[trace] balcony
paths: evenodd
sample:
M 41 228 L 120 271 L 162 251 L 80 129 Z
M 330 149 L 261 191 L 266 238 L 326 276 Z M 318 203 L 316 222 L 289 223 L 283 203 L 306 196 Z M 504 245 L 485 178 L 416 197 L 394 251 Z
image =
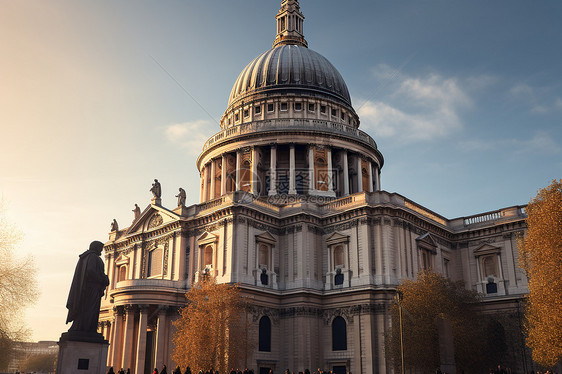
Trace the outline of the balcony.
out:
M 186 280 L 178 281 L 159 279 L 131 279 L 117 282 L 115 288 L 109 291 L 110 297 L 117 293 L 128 292 L 140 292 L 138 291 L 147 292 L 153 291 L 160 292 L 178 292 L 178 290 L 186 290 Z
M 376 142 L 366 133 L 351 126 L 340 123 L 330 121 L 313 119 L 272 119 L 270 120 L 256 121 L 231 127 L 221 131 L 211 137 L 203 146 L 203 152 L 210 148 L 230 139 L 243 135 L 252 133 L 271 132 L 305 131 L 317 134 L 320 133 L 327 133 L 331 135 L 338 135 L 354 139 L 376 149 L 377 149 Z

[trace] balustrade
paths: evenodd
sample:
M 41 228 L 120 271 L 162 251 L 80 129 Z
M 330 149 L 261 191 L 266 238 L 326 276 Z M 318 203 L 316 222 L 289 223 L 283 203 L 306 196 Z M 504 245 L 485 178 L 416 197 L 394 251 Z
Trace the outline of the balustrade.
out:
M 275 131 L 292 130 L 296 129 L 305 131 L 326 132 L 345 135 L 366 143 L 376 148 L 376 143 L 367 133 L 348 125 L 329 121 L 312 119 L 272 119 L 268 120 L 258 121 L 243 124 L 226 129 L 212 136 L 205 144 L 203 148 L 204 151 L 218 142 L 226 140 L 230 138 L 249 133 L 258 132 Z

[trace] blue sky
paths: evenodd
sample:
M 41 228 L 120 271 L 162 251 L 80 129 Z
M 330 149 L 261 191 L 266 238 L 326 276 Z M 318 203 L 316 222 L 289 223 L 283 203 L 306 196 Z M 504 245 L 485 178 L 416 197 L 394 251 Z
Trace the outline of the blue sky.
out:
M 135 202 L 143 208 L 149 204 L 151 179 L 158 178 L 162 184 L 164 205 L 174 207 L 178 186 L 188 191 L 188 203 L 196 203 L 199 195 L 195 161 L 204 141 L 216 132 L 232 86 L 239 72 L 256 56 L 271 47 L 275 34 L 274 17 L 281 3 L 276 0 L 202 1 L 24 1 L 0 2 L 0 123 L 3 142 L 0 160 L 0 190 L 10 217 L 26 235 L 20 246 L 22 254 L 31 253 L 36 259 L 42 295 L 37 304 L 28 309 L 27 322 L 34 332 L 33 339 L 57 340 L 64 328 L 66 297 L 77 257 L 93 239 L 106 240 L 110 222 L 115 217 L 122 228 L 130 224 Z M 528 202 L 537 190 L 562 174 L 562 109 L 561 2 L 486 1 L 370 1 L 301 0 L 301 8 L 306 18 L 304 28 L 309 47 L 328 58 L 345 78 L 362 126 L 376 141 L 385 158 L 381 184 L 386 191 L 397 192 L 450 219 Z

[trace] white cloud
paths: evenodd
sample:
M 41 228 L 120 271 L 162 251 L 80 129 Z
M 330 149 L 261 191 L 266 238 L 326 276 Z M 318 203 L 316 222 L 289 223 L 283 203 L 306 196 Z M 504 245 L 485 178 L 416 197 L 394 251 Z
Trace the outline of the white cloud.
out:
M 198 155 L 201 151 L 203 145 L 213 133 L 214 128 L 210 121 L 204 120 L 196 120 L 198 121 L 184 122 L 185 123 L 172 124 L 165 127 L 164 132 L 166 137 L 170 142 L 188 150 L 192 155 Z
M 464 141 L 459 144 L 461 150 L 468 152 L 480 152 L 501 149 L 510 149 L 515 153 L 527 153 L 550 154 L 557 154 L 562 152 L 562 146 L 558 144 L 554 141 L 552 136 L 544 131 L 540 130 L 535 132 L 534 136 L 532 138 L 524 139 L 518 139 L 512 138 L 497 140 L 489 140 L 473 139 Z
M 552 89 L 548 87 L 535 87 L 524 84 L 517 84 L 510 89 L 509 92 L 514 98 L 523 102 L 524 104 L 529 106 L 532 113 L 539 114 L 548 114 L 554 111 L 562 110 L 562 99 L 558 96 L 552 98 Z
M 381 65 L 372 72 L 375 77 L 388 80 L 380 83 L 379 87 L 388 86 L 388 93 L 384 100 L 358 100 L 363 103 L 359 106 L 358 113 L 362 121 L 363 127 L 374 130 L 376 136 L 392 138 L 398 141 L 406 143 L 420 141 L 426 141 L 438 138 L 443 138 L 464 127 L 460 118 L 460 111 L 473 103 L 467 93 L 461 87 L 458 80 L 453 78 L 445 78 L 438 74 L 433 73 L 421 78 L 417 78 L 401 76 L 399 72 L 391 69 L 385 65 Z
M 526 84 L 518 84 L 513 87 L 509 91 L 512 95 L 517 96 L 533 97 L 534 99 L 535 93 L 535 89 L 532 87 Z

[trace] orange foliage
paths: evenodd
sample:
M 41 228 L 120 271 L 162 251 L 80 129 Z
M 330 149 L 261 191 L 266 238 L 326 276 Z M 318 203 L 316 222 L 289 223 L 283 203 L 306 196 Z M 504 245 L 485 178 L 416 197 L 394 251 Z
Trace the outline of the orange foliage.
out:
M 183 366 L 190 366 L 193 372 L 212 369 L 222 372 L 229 372 L 232 367 L 237 368 L 243 367 L 244 361 L 250 348 L 248 344 L 248 334 L 244 303 L 237 286 L 216 283 L 214 278 L 208 277 L 194 286 L 186 295 L 188 305 L 182 309 L 180 318 L 174 324 L 177 330 L 173 338 L 175 348 L 172 356 L 175 362 Z
M 526 314 L 527 344 L 532 350 L 533 360 L 546 367 L 553 366 L 562 359 L 562 278 L 560 274 L 562 267 L 562 180 L 554 180 L 551 185 L 539 191 L 537 195 L 526 207 L 528 229 L 524 238 L 519 238 L 520 264 L 526 270 L 529 282 L 529 292 Z
M 447 319 L 451 324 L 455 349 L 455 357 L 458 369 L 462 369 L 468 372 L 476 372 L 476 367 L 482 363 L 482 354 L 480 350 L 482 337 L 482 331 L 476 311 L 471 307 L 479 300 L 476 292 L 466 289 L 462 282 L 453 282 L 434 272 L 425 270 L 418 273 L 416 281 L 405 280 L 398 290 L 402 295 L 401 301 L 404 342 L 405 363 L 406 369 L 423 372 L 433 372 L 441 363 L 437 325 L 438 319 Z M 394 363 L 395 369 L 400 373 L 400 337 L 398 308 L 396 303 L 392 310 L 392 330 L 387 344 L 387 348 Z

